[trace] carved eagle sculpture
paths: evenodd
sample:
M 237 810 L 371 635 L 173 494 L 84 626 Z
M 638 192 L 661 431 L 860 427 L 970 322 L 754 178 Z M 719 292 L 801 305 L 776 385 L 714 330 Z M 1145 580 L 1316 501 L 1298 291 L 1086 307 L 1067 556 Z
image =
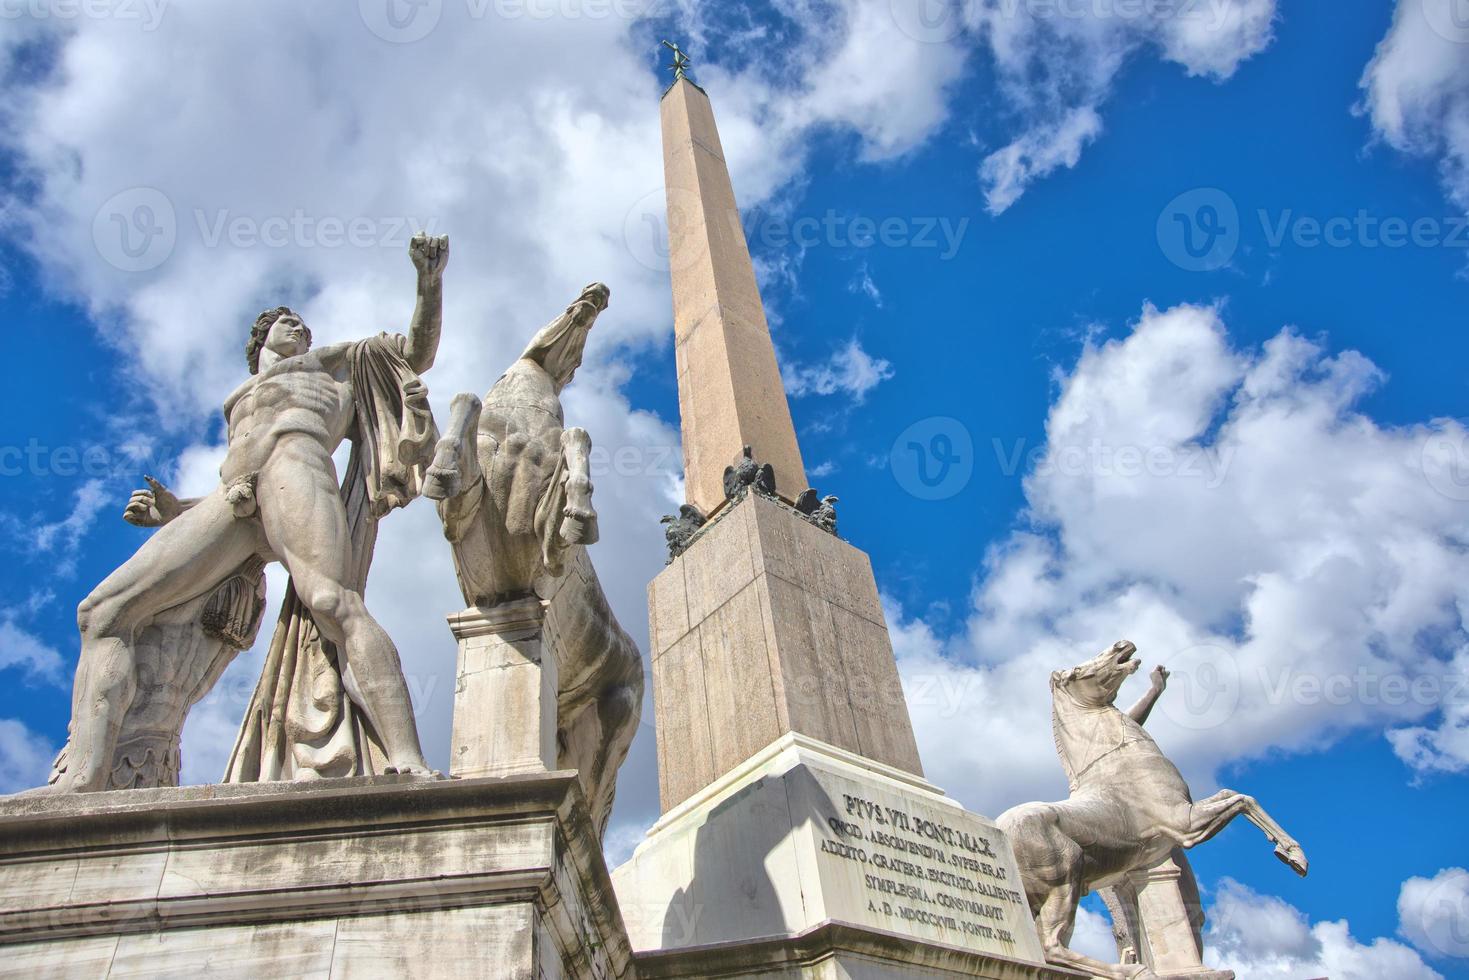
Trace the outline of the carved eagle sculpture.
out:
M 741 457 L 734 464 L 726 469 L 723 479 L 723 488 L 727 499 L 732 499 L 742 496 L 748 488 L 753 487 L 759 492 L 769 496 L 774 496 L 776 492 L 774 468 L 768 464 L 761 465 L 753 457 L 752 446 L 743 446 Z
M 799 495 L 794 503 L 796 511 L 818 526 L 834 535 L 837 533 L 837 516 L 835 506 L 840 499 L 833 495 L 822 497 L 816 488 L 808 488 Z
M 707 522 L 705 515 L 696 507 L 690 504 L 680 505 L 679 514 L 664 516 L 659 522 L 665 525 L 665 537 L 669 550 L 668 564 L 683 554 L 690 544 L 693 537 Z

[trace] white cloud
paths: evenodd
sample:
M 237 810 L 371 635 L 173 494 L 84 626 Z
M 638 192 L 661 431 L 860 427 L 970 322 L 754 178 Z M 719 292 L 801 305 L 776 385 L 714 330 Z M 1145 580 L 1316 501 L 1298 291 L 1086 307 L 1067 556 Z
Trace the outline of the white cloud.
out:
M 1466 446 L 1451 422 L 1388 428 L 1359 413 L 1354 404 L 1383 379 L 1375 367 L 1355 351 L 1336 353 L 1287 329 L 1256 350 L 1235 349 L 1216 308 L 1182 306 L 1164 312 L 1148 308 L 1127 338 L 1085 347 L 1075 368 L 1062 376 L 1047 423 L 1047 443 L 1025 481 L 1028 524 L 987 553 L 966 632 L 948 638 L 892 609 L 890 621 L 920 743 L 935 779 L 974 809 L 994 814 L 1024 800 L 1065 796 L 1065 785 L 1050 734 L 1048 672 L 1078 663 L 1122 636 L 1138 642 L 1143 660 L 1168 663 L 1175 675 L 1149 726 L 1200 794 L 1211 792 L 1221 766 L 1273 750 L 1313 751 L 1350 730 L 1415 726 L 1414 745 L 1435 731 L 1430 755 L 1399 750 L 1409 765 L 1428 768 L 1462 751 L 1461 659 L 1469 597 L 1469 504 L 1435 461 L 1433 446 Z M 1142 693 L 1145 672 L 1122 693 L 1124 702 Z
M 1413 949 L 1389 939 L 1379 937 L 1366 946 L 1352 937 L 1347 921 L 1310 922 L 1302 912 L 1278 897 L 1260 894 L 1229 878 L 1223 880 L 1207 916 L 1205 962 L 1212 967 L 1233 969 L 1239 977 L 1251 980 L 1301 980 L 1308 977 L 1329 977 L 1334 980 L 1442 980 L 1441 975 L 1425 963 Z
M 1398 897 L 1399 932 L 1416 947 L 1431 956 L 1469 958 L 1469 871 L 1455 867 L 1442 870 L 1432 878 L 1413 877 L 1404 882 Z
M 73 571 L 78 550 L 84 538 L 103 509 L 115 502 L 108 496 L 103 480 L 93 479 L 82 483 L 74 492 L 69 513 L 59 521 L 45 522 L 37 516 L 25 520 L 14 514 L 0 515 L 0 526 L 5 527 L 13 549 L 19 543 L 29 555 L 44 554 L 52 556 L 51 574 L 62 577 L 69 576 Z
M 57 750 L 23 723 L 14 719 L 0 718 L 0 796 L 43 785 L 47 779 Z
M 24 670 L 28 678 L 52 684 L 62 684 L 63 658 L 55 649 L 33 634 L 18 626 L 8 613 L 0 611 L 0 669 L 18 668 Z
M 1038 125 L 1010 144 L 986 158 L 979 169 L 988 209 L 993 215 L 1005 211 L 1020 197 L 1031 183 L 1061 167 L 1074 169 L 1084 148 L 1102 133 L 1101 118 L 1093 107 L 1083 106 L 1071 110 L 1056 123 Z
M 1143 48 L 1155 48 L 1164 59 L 1180 65 L 1187 74 L 1223 82 L 1234 74 L 1242 62 L 1264 50 L 1272 41 L 1276 0 L 1212 0 L 1206 3 L 1137 4 L 1031 3 L 1024 0 L 1003 0 L 996 4 L 958 4 L 969 14 L 970 28 L 987 46 L 995 62 L 999 85 L 1018 118 L 1019 135 L 986 158 L 979 171 L 990 212 L 999 213 L 1011 206 L 1031 183 L 1061 167 L 1075 167 L 1082 149 L 1100 135 L 1100 112 L 1122 67 Z
M 827 361 L 812 365 L 788 365 L 782 370 L 783 379 L 788 395 L 793 398 L 809 395 L 830 395 L 841 393 L 860 404 L 868 393 L 884 381 L 893 377 L 893 369 L 889 361 L 871 356 L 861 345 L 858 339 L 854 338 L 845 346 L 835 351 Z
M 1361 80 L 1364 98 L 1361 110 L 1367 114 L 1379 138 L 1401 152 L 1436 160 L 1446 192 L 1460 206 L 1469 210 L 1469 21 L 1465 21 L 1460 0 L 1398 0 L 1392 26 L 1378 47 Z

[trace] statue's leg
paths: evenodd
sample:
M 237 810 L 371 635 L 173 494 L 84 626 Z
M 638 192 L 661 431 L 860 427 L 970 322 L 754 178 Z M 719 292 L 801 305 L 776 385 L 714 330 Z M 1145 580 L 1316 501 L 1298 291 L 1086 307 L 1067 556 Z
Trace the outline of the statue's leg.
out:
M 1218 793 L 1189 807 L 1183 831 L 1170 834 L 1182 848 L 1191 848 L 1210 839 L 1221 831 L 1235 818 L 1242 815 L 1258 827 L 1276 847 L 1274 852 L 1278 858 L 1303 877 L 1307 875 L 1309 864 L 1301 846 L 1268 815 L 1254 798 L 1231 790 L 1223 790 Z
M 362 710 L 384 743 L 392 769 L 406 773 L 431 774 L 422 754 L 411 702 L 397 651 L 389 636 L 367 611 L 360 591 L 347 584 L 347 571 L 352 543 L 330 456 L 316 443 L 304 437 L 280 442 L 261 471 L 258 485 L 259 513 L 266 538 L 290 574 L 297 593 L 324 637 L 335 645 L 339 655 L 351 668 Z
M 1068 850 L 1074 849 L 1074 861 L 1062 861 L 1062 866 L 1070 866 L 1072 871 L 1067 880 L 1055 884 L 1047 894 L 1036 917 L 1036 924 L 1046 959 L 1049 963 L 1081 971 L 1091 976 L 1113 980 L 1146 980 L 1155 976 L 1152 970 L 1140 964 L 1108 964 L 1071 949 L 1069 945 L 1073 934 L 1078 905 L 1081 897 L 1081 858 L 1079 845 L 1067 840 Z
M 104 790 L 120 728 L 136 692 L 135 634 L 157 614 L 216 587 L 264 544 L 256 523 L 235 518 L 220 489 L 156 532 L 129 560 L 105 579 L 78 607 L 78 622 L 82 643 L 74 690 L 72 719 L 66 770 L 55 782 L 58 792 Z
M 475 442 L 482 406 L 480 399 L 473 394 L 461 393 L 452 398 L 450 422 L 437 444 L 434 458 L 426 473 L 423 493 L 428 499 L 447 500 L 457 496 L 478 479 L 480 471 Z
M 590 476 L 590 462 L 591 440 L 585 429 L 574 427 L 565 430 L 561 437 L 561 448 L 566 464 L 565 490 L 567 499 L 559 532 L 561 539 L 568 545 L 590 545 L 597 542 L 599 534 L 595 510 L 592 503 L 593 485 Z

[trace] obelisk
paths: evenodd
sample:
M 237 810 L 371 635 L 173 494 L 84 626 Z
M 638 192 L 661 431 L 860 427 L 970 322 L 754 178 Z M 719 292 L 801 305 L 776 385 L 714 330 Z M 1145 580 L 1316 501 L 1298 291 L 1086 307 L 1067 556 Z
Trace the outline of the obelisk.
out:
M 925 780 L 870 561 L 797 501 L 806 487 L 799 449 L 708 96 L 684 76 L 688 61 L 675 47 L 675 79 L 660 103 L 669 213 L 671 274 L 688 503 L 702 513 L 682 516 L 692 534 L 671 536 L 675 554 L 649 587 L 651 651 L 662 818 L 612 879 L 640 966 L 661 977 L 848 975 L 894 977 L 1048 977 L 1009 844 L 992 822 L 966 811 Z M 748 445 L 755 463 L 773 466 L 775 480 L 725 486 L 725 471 Z
M 789 500 L 806 488 L 804 467 L 709 97 L 680 74 L 662 100 L 661 113 L 679 397 L 688 501 L 708 514 L 723 502 L 722 473 L 744 446 L 751 446 L 755 458 L 774 467 L 778 489 Z

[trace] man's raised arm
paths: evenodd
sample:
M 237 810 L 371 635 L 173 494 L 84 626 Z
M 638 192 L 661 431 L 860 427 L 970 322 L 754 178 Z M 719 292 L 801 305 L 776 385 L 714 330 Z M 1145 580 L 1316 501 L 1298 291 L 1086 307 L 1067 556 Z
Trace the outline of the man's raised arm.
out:
M 1168 670 L 1160 664 L 1153 669 L 1151 676 L 1152 684 L 1150 690 L 1129 710 L 1128 715 L 1140 725 L 1145 724 L 1154 706 L 1166 687 L 1166 683 L 1169 675 Z
M 418 273 L 417 300 L 415 311 L 409 327 L 405 357 L 416 373 L 422 374 L 433 366 L 439 344 L 442 320 L 442 274 L 448 258 L 449 244 L 447 236 L 431 236 L 420 232 L 410 243 L 410 256 Z

